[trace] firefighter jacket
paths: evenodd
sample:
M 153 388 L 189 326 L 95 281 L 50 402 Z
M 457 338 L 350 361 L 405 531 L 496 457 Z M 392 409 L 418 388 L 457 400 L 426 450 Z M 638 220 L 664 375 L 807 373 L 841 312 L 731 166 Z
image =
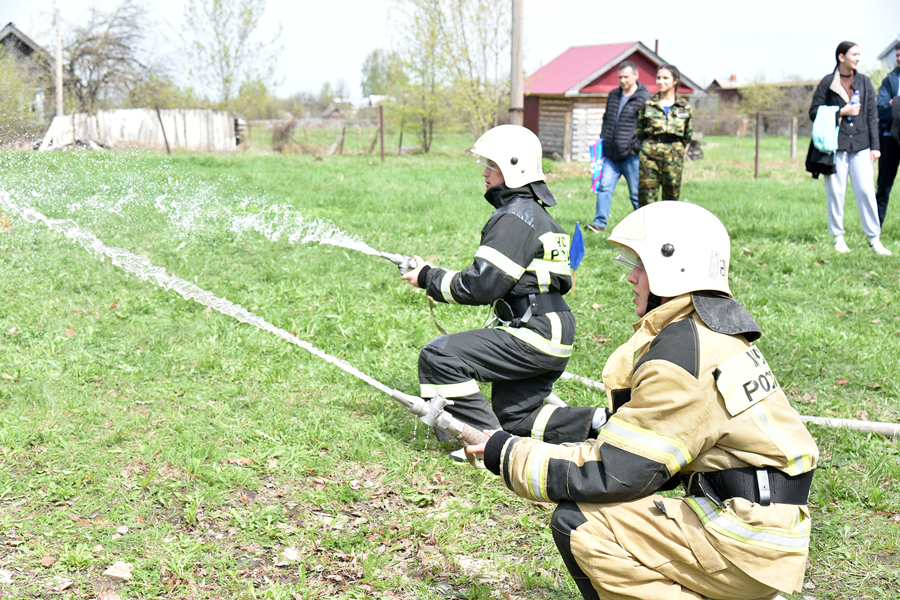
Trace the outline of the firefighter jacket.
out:
M 670 108 L 667 114 L 660 101 L 660 96 L 658 92 L 646 101 L 638 117 L 637 136 L 642 142 L 647 140 L 668 143 L 680 141 L 686 144 L 692 139 L 692 109 L 684 98 L 678 97 Z
M 419 275 L 418 284 L 436 301 L 453 304 L 484 305 L 503 299 L 508 301 L 531 294 L 556 293 L 563 295 L 571 288 L 572 281 L 569 263 L 569 236 L 544 208 L 556 204 L 545 182 L 535 182 L 513 190 L 504 184 L 489 189 L 484 196 L 495 210 L 483 228 L 480 243 L 471 265 L 461 271 L 430 267 L 423 268 Z M 548 313 L 532 317 L 525 322 L 515 319 L 501 327 L 512 335 L 547 354 L 560 357 L 571 356 L 575 324 L 571 311 Z
M 594 505 L 622 502 L 649 496 L 676 475 L 748 467 L 772 467 L 792 477 L 815 469 L 819 450 L 770 371 L 760 350 L 747 341 L 759 338 L 759 329 L 744 308 L 735 300 L 709 292 L 681 295 L 646 314 L 635 326 L 635 335 L 610 356 L 602 375 L 613 412 L 596 439 L 580 444 L 552 445 L 499 432 L 491 437 L 485 450 L 485 464 L 520 496 L 541 501 L 576 501 L 585 513 Z M 806 505 L 772 503 L 764 506 L 739 497 L 725 499 L 720 507 L 704 496 L 686 496 L 677 500 L 688 504 L 696 519 L 682 527 L 692 547 L 712 546 L 725 558 L 758 581 L 783 591 L 799 590 L 807 559 L 811 519 Z

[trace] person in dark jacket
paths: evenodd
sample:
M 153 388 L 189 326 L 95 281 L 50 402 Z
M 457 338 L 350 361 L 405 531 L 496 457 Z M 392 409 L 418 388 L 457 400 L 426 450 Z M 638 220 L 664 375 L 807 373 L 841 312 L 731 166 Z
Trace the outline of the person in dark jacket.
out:
M 437 302 L 472 305 L 493 305 L 499 326 L 441 336 L 428 343 L 419 355 L 419 378 L 422 398 L 430 399 L 438 395 L 454 402 L 445 410 L 477 430 L 499 429 L 554 443 L 585 441 L 591 431 L 595 408 L 560 406 L 544 402 L 551 393 L 554 382 L 562 375 L 572 351 L 575 331 L 575 319 L 562 296 L 573 286 L 568 256 L 570 237 L 546 210 L 557 204 L 543 179 L 541 145 L 536 135 L 520 125 L 501 125 L 485 133 L 471 149 L 485 169 L 486 198 L 495 210 L 483 228 L 480 243 L 471 265 L 460 271 L 436 268 L 415 257 L 418 267 L 402 276 L 403 280 L 424 290 Z M 492 404 L 487 404 L 477 382 L 492 382 Z M 443 430 L 435 430 L 441 442 L 451 439 Z M 465 460 L 461 450 L 450 454 L 455 460 Z
M 875 194 L 873 161 L 880 157 L 880 143 L 877 126 L 875 92 L 870 79 L 857 71 L 861 51 L 856 43 L 845 41 L 838 45 L 835 53 L 837 62 L 835 70 L 824 77 L 815 90 L 809 112 L 810 119 L 814 121 L 820 106 L 837 106 L 838 136 L 838 148 L 834 155 L 835 173 L 824 175 L 829 231 L 834 237 L 834 249 L 841 254 L 851 251 L 844 240 L 843 212 L 848 175 L 852 184 L 863 230 L 869 239 L 869 248 L 877 254 L 885 255 L 893 254 L 880 241 L 881 228 L 878 218 Z
M 900 103 L 900 43 L 895 46 L 896 62 L 897 66 L 882 80 L 876 103 L 877 106 L 881 155 L 879 159 L 879 169 L 876 194 L 876 201 L 880 226 L 883 227 L 892 187 L 900 164 L 900 145 L 891 135 L 891 130 L 894 119 L 892 113 L 892 108 L 895 103 Z
M 639 162 L 638 155 L 642 146 L 636 132 L 638 115 L 644 103 L 651 95 L 645 85 L 637 81 L 639 74 L 637 65 L 630 61 L 624 61 L 618 65 L 619 87 L 609 93 L 600 137 L 603 141 L 603 171 L 597 194 L 596 213 L 588 229 L 596 233 L 602 232 L 607 225 L 610 213 L 612 196 L 620 178 L 624 176 L 629 189 L 630 199 L 634 210 L 638 209 Z

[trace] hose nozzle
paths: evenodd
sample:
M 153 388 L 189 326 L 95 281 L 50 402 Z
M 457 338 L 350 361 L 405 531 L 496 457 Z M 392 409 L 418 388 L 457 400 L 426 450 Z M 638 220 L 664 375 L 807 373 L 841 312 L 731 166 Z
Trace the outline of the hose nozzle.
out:
M 414 258 L 400 254 L 384 252 L 380 252 L 379 256 L 394 263 L 398 266 L 401 276 L 411 270 L 413 270 L 418 266 Z

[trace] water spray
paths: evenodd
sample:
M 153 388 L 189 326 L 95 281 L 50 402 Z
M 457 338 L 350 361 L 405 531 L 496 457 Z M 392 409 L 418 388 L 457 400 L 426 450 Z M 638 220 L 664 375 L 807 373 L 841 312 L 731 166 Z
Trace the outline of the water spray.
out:
M 167 272 L 164 268 L 153 265 L 149 259 L 121 248 L 107 246 L 91 232 L 80 228 L 74 221 L 47 217 L 32 207 L 21 206 L 12 201 L 8 193 L 0 191 L 0 207 L 9 214 L 16 215 L 33 224 L 40 222 L 50 229 L 63 234 L 103 261 L 108 257 L 114 265 L 147 281 L 152 281 L 167 291 L 173 290 L 187 300 L 193 300 L 219 312 L 273 334 L 288 342 L 298 346 L 365 382 L 394 399 L 428 426 L 440 428 L 467 444 L 479 444 L 487 440 L 487 435 L 460 421 L 443 409 L 452 402 L 438 395 L 430 401 L 392 389 L 342 360 L 330 355 L 287 331 L 275 326 L 237 304 L 216 296 L 192 283 Z M 402 267 L 391 255 L 391 260 Z

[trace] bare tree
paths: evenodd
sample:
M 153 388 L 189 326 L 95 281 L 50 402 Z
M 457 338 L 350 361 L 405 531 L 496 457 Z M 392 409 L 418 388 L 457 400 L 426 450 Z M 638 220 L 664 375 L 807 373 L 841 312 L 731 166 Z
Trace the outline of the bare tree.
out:
M 144 52 L 146 17 L 145 9 L 133 0 L 126 0 L 110 13 L 104 13 L 92 8 L 87 25 L 74 28 L 70 41 L 66 46 L 67 67 L 70 90 L 80 109 L 92 114 L 98 109 L 123 99 L 130 88 L 147 75 L 148 67 L 140 58 Z
M 403 63 L 407 78 L 407 82 L 395 97 L 395 107 L 404 122 L 418 123 L 422 150 L 429 153 L 433 139 L 434 129 L 448 120 L 450 109 L 447 99 L 448 87 L 444 37 L 445 21 L 444 0 L 397 0 L 398 7 L 405 18 L 400 18 L 399 38 Z
M 389 83 L 397 89 L 391 93 L 394 111 L 400 113 L 401 122 L 418 122 L 423 149 L 427 152 L 430 148 L 434 129 L 448 122 L 466 122 L 473 135 L 478 135 L 498 123 L 500 108 L 508 89 L 508 51 L 510 40 L 510 6 L 508 0 L 394 0 L 399 13 L 396 41 L 404 77 L 395 77 Z M 390 55 L 378 56 L 372 54 L 364 67 L 364 84 L 381 76 Z
M 479 135 L 498 123 L 500 99 L 508 90 L 508 76 L 505 67 L 509 62 L 509 46 L 511 34 L 510 13 L 510 4 L 508 0 L 447 0 L 444 41 L 447 66 L 450 72 L 452 100 L 469 122 L 470 129 L 474 135 Z
M 186 32 L 192 40 L 189 50 L 193 60 L 192 74 L 199 76 L 204 83 L 215 91 L 220 101 L 227 105 L 243 84 L 271 86 L 278 55 L 281 49 L 278 43 L 281 33 L 281 27 L 272 39 L 266 42 L 255 42 L 251 39 L 259 24 L 260 19 L 265 9 L 265 0 L 189 0 L 185 10 Z

